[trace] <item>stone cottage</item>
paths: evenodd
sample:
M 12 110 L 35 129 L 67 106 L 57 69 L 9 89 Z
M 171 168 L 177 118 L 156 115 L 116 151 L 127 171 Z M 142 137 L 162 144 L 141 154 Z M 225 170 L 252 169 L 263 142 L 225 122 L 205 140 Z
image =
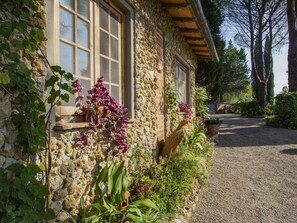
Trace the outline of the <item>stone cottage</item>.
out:
M 139 148 L 151 151 L 155 149 L 158 142 L 164 140 L 172 130 L 170 115 L 167 111 L 166 88 L 173 82 L 179 92 L 180 100 L 189 104 L 194 112 L 194 103 L 193 96 L 195 84 L 195 72 L 197 68 L 197 60 L 218 60 L 214 44 L 199 0 L 49 0 L 45 1 L 40 0 L 40 9 L 44 15 L 39 19 L 46 23 L 44 28 L 47 40 L 45 49 L 49 63 L 59 65 L 65 70 L 74 74 L 75 78 L 79 79 L 86 93 L 100 76 L 104 76 L 104 83 L 111 95 L 118 102 L 126 106 L 129 114 L 128 136 L 130 148 Z M 81 196 L 88 200 L 89 190 L 88 186 L 93 179 L 93 175 L 103 159 L 102 148 L 96 144 L 85 152 L 72 146 L 79 130 L 89 127 L 89 124 L 75 115 L 76 108 L 73 96 L 69 103 L 56 107 L 52 125 L 54 126 L 52 134 L 50 183 L 51 201 L 49 205 L 58 215 L 58 220 L 63 221 L 64 212 L 60 210 L 65 210 L 76 215 Z M 0 133 L 0 147 L 8 147 L 11 143 Z M 12 112 L 0 110 L 0 119 L 6 118 Z M 47 71 L 40 68 L 39 74 L 45 76 Z M 1 163 L 5 166 L 5 157 L 1 156 Z M 0 103 L 7 103 L 2 99 Z

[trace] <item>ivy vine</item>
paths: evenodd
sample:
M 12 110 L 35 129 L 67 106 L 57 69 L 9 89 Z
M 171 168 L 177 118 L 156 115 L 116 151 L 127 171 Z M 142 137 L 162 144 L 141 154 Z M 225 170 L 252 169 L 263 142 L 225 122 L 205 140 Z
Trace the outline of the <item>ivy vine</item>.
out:
M 73 79 L 73 75 L 64 71 L 58 66 L 50 66 L 43 51 L 43 45 L 45 40 L 44 31 L 42 26 L 35 22 L 43 19 L 43 13 L 40 4 L 43 1 L 31 0 L 0 0 L 0 88 L 6 92 L 17 104 L 17 110 L 12 117 L 13 124 L 18 131 L 18 135 L 16 145 L 17 149 L 21 150 L 28 163 L 20 164 L 14 164 L 6 168 L 0 168 L 0 222 L 35 222 L 54 219 L 54 212 L 46 207 L 46 199 L 49 192 L 47 188 L 48 177 L 42 179 L 40 173 L 45 170 L 45 176 L 48 176 L 50 165 L 49 134 L 51 130 L 50 116 L 55 105 L 59 105 L 61 101 L 69 102 L 69 94 L 73 94 L 74 90 L 68 83 Z M 37 82 L 39 75 L 35 67 L 38 62 L 34 58 L 41 58 L 51 71 L 51 77 L 44 81 Z M 42 152 L 45 157 L 44 164 L 38 166 L 33 162 L 34 158 Z M 45 86 L 48 97 L 42 97 L 43 88 L 39 86 Z M 46 104 L 50 104 L 49 109 L 46 109 Z

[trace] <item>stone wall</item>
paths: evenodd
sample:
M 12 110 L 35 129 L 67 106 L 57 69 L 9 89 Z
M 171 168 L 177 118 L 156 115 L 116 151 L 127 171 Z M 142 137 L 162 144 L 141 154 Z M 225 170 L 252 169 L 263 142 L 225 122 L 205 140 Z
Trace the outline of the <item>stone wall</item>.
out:
M 19 91 L 15 89 L 8 89 L 0 88 L 0 167 L 4 168 L 14 163 L 22 163 L 28 157 L 24 157 L 16 143 L 18 131 L 13 124 L 11 116 L 18 113 L 22 107 L 18 100 Z M 44 80 L 46 73 L 46 66 L 42 55 L 39 51 L 33 52 L 25 50 L 21 52 L 23 56 L 22 59 L 27 65 L 29 69 L 31 69 L 32 74 L 32 78 L 35 79 L 38 88 L 42 91 L 43 87 Z M 45 13 L 43 8 L 45 4 L 45 0 L 37 0 L 37 9 L 35 13 L 34 18 L 31 18 L 31 25 L 37 27 L 41 29 L 45 29 L 46 23 L 44 13 Z M 40 47 L 42 51 L 46 52 L 45 44 L 41 44 Z M 0 69 L 3 59 L 0 55 Z M 0 17 L 3 16 L 0 12 Z
M 136 92 L 135 111 L 135 118 L 129 123 L 127 135 L 129 139 L 130 150 L 126 156 L 130 171 L 136 168 L 136 164 L 130 159 L 136 151 L 141 157 L 141 153 L 152 153 L 156 149 L 157 137 L 156 129 L 157 129 L 156 117 L 157 109 L 155 97 L 158 84 L 156 76 L 157 68 L 156 29 L 158 27 L 164 34 L 164 64 L 165 86 L 174 79 L 175 59 L 177 53 L 190 65 L 191 92 L 194 92 L 194 86 L 196 62 L 196 57 L 180 34 L 178 29 L 167 11 L 162 9 L 161 4 L 158 0 L 131 0 L 130 3 L 135 9 L 135 88 Z M 50 152 L 51 152 L 50 191 L 50 207 L 54 209 L 57 215 L 57 221 L 63 222 L 67 219 L 67 215 L 63 210 L 75 215 L 77 215 L 81 197 L 87 203 L 92 199 L 93 195 L 92 184 L 100 167 L 105 165 L 104 159 L 105 157 L 102 147 L 99 143 L 100 139 L 99 135 L 89 135 L 92 145 L 88 148 L 82 148 L 73 146 L 78 133 L 81 129 L 72 129 L 70 130 L 54 130 L 52 134 Z M 24 159 L 15 146 L 17 131 L 13 125 L 11 120 L 11 116 L 19 107 L 15 100 L 17 93 L 9 94 L 0 88 L 0 167 L 5 167 L 14 162 L 20 162 Z M 46 73 L 46 68 L 41 56 L 37 53 L 24 52 L 24 59 L 30 66 L 34 77 L 41 87 Z M 40 12 L 36 18 L 32 21 L 36 26 L 45 29 L 45 20 L 43 8 L 44 4 L 44 0 L 39 0 L 38 9 Z M 166 119 L 166 124 L 167 134 L 170 130 L 170 118 L 167 114 Z M 142 166 L 151 164 L 142 162 Z

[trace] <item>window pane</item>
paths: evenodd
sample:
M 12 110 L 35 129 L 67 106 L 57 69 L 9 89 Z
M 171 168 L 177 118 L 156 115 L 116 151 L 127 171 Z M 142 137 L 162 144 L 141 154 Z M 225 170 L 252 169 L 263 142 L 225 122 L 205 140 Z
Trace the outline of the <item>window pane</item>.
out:
M 60 42 L 60 66 L 67 72 L 75 73 L 74 72 L 74 68 L 73 70 L 74 64 L 74 51 L 73 46 L 70 45 L 62 42 Z
M 109 30 L 108 27 L 108 10 L 103 7 L 104 6 L 100 6 L 100 27 L 108 31 Z
M 86 17 L 87 18 L 89 18 L 89 0 L 77 0 L 77 7 L 78 13 Z
M 87 48 L 89 48 L 89 23 L 86 22 L 80 19 L 78 19 L 78 24 L 77 22 L 78 30 L 78 44 L 79 44 Z
M 73 9 L 74 7 L 73 0 L 60 0 L 60 3 L 63 4 L 63 5 L 68 7 L 69 8 Z
M 82 93 L 84 97 L 85 95 L 84 100 L 85 101 L 86 99 L 87 94 L 88 96 L 88 92 L 91 88 L 90 80 L 85 80 L 81 79 L 78 81 L 80 81 L 82 88 Z
M 110 86 L 106 84 L 104 84 L 105 88 L 109 91 L 107 92 L 110 92 Z
M 89 52 L 83 51 L 85 50 L 78 49 L 78 56 L 77 60 L 78 68 L 77 74 L 86 77 L 90 77 L 90 71 L 89 56 Z
M 61 8 L 60 11 L 60 36 L 63 38 L 73 41 L 73 21 L 74 17 L 73 14 Z
M 117 86 L 111 86 L 111 92 L 110 92 L 112 97 L 118 102 L 120 102 L 119 87 Z
M 114 35 L 118 37 L 119 21 L 119 16 L 113 13 L 111 13 L 110 20 L 110 32 Z
M 103 76 L 104 80 L 104 81 L 108 82 L 110 81 L 109 78 L 109 60 L 102 57 L 100 59 L 100 76 Z
M 111 62 L 111 82 L 115 84 L 119 84 L 119 64 L 115 62 Z
M 114 60 L 118 60 L 118 56 L 119 52 L 118 47 L 119 49 L 118 44 L 118 40 L 112 37 L 111 38 L 111 58 L 116 59 Z
M 108 56 L 109 56 L 109 35 L 102 31 L 100 31 L 100 54 L 102 54 Z

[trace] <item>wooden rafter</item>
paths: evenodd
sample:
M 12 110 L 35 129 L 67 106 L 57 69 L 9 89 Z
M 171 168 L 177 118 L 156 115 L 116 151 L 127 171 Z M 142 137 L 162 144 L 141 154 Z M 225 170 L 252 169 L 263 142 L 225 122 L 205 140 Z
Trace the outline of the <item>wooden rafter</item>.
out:
M 162 6 L 162 8 L 167 9 L 178 9 L 191 8 L 190 4 L 186 3 L 163 3 Z
M 207 47 L 207 44 L 201 44 L 193 43 L 189 43 L 189 46 L 194 47 Z
M 180 28 L 181 33 L 200 33 L 200 30 L 198 29 L 182 28 Z
M 173 19 L 172 17 L 173 21 L 178 22 L 196 22 L 196 19 L 195 18 L 185 17 L 173 17 Z
M 185 37 L 186 40 L 193 40 L 204 41 L 205 40 L 204 37 Z

